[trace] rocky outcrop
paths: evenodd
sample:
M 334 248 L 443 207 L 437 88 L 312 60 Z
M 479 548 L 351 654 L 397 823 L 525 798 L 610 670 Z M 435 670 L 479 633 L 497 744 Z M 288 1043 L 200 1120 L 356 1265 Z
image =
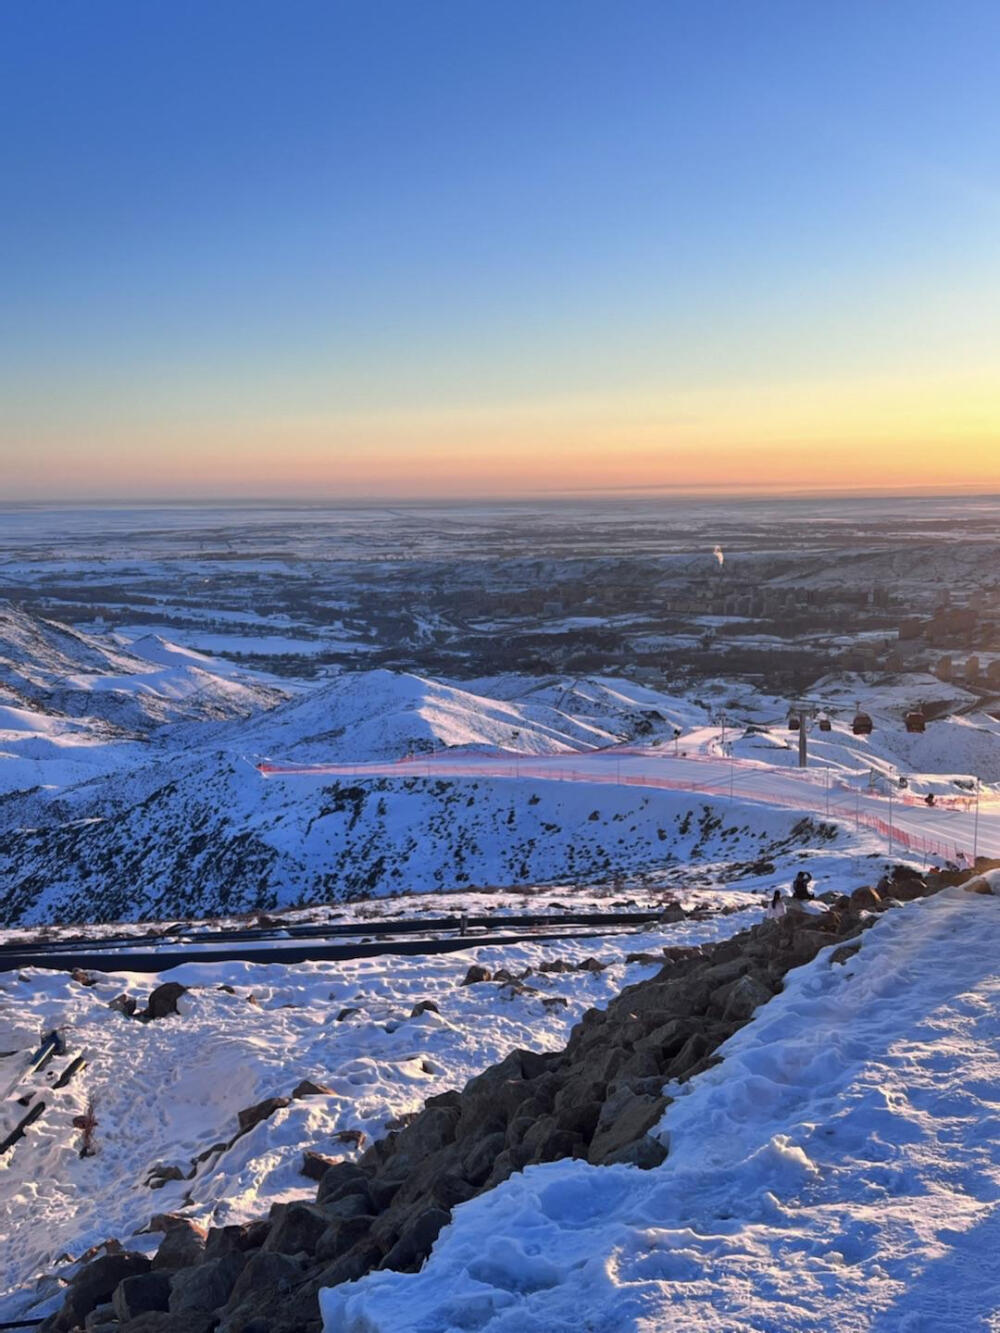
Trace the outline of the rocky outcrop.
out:
M 781 920 L 765 922 L 715 945 L 664 948 L 658 974 L 626 989 L 603 1011 L 590 1008 L 576 1025 L 564 1050 L 544 1054 L 518 1049 L 458 1090 L 431 1097 L 417 1116 L 374 1144 L 358 1160 L 329 1162 L 312 1153 L 308 1171 L 320 1177 L 316 1201 L 274 1205 L 267 1220 L 244 1227 L 211 1228 L 204 1237 L 168 1229 L 146 1283 L 133 1280 L 151 1269 L 142 1256 L 118 1255 L 113 1273 L 106 1257 L 81 1270 L 69 1290 L 65 1308 L 41 1328 L 64 1331 L 100 1304 L 111 1299 L 121 1333 L 215 1326 L 216 1333 L 320 1333 L 318 1291 L 380 1267 L 414 1271 L 423 1263 L 455 1205 L 487 1190 L 528 1165 L 573 1157 L 598 1165 L 625 1162 L 644 1169 L 659 1165 L 667 1151 L 653 1132 L 670 1100 L 671 1084 L 688 1080 L 720 1059 L 717 1049 L 782 987 L 785 974 L 831 945 L 831 965 L 847 962 L 858 947 L 856 937 L 889 905 L 945 887 L 945 877 L 916 878 L 910 874 L 833 901 L 823 914 L 790 914 Z M 145 1300 L 151 1303 L 134 1319 L 121 1319 Z M 170 1277 L 165 1310 L 163 1276 Z

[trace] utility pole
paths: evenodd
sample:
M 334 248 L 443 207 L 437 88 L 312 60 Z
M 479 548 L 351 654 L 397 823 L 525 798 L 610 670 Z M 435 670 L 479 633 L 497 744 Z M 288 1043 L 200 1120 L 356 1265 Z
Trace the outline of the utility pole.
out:
M 889 854 L 892 855 L 893 849 L 893 814 L 892 799 L 893 791 L 891 782 L 890 780 L 888 788 L 889 814 Z
M 799 715 L 798 766 L 803 769 L 808 766 L 807 739 L 807 735 L 806 718 L 804 710 L 799 709 Z
M 980 799 L 980 779 L 977 775 L 976 780 L 976 799 L 974 819 L 973 858 L 973 869 L 978 857 L 978 834 Z

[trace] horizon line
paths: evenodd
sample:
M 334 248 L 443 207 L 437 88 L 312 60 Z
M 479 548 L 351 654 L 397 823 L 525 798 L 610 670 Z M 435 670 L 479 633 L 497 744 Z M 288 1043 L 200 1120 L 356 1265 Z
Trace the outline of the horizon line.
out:
M 800 487 L 776 488 L 737 484 L 719 487 L 655 483 L 629 485 L 563 488 L 530 492 L 469 493 L 465 495 L 325 495 L 243 496 L 219 493 L 196 497 L 180 495 L 158 496 L 33 497 L 0 500 L 0 512 L 35 509 L 153 509 L 206 508 L 210 507 L 292 509 L 420 507 L 501 504 L 526 505 L 582 499 L 652 499 L 757 501 L 827 499 L 938 499 L 971 498 L 1000 500 L 996 483 L 958 483 L 947 485 Z

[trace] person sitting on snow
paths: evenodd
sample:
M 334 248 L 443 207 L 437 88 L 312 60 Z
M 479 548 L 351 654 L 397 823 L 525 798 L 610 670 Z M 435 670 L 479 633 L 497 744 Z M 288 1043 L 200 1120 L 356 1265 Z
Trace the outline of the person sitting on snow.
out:
M 811 873 L 804 871 L 798 871 L 793 882 L 792 893 L 793 900 L 802 901 L 807 901 L 812 900 L 814 896 L 808 887 L 812 879 Z

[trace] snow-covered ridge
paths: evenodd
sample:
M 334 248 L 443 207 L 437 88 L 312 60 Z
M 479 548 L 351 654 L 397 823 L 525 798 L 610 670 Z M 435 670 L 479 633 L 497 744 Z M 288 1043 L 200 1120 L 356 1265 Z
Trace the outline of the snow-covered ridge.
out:
M 231 667 L 149 635 L 129 645 L 114 638 L 86 633 L 0 605 L 0 794 L 38 788 L 52 793 L 148 760 L 148 743 L 170 731 L 179 741 L 192 739 L 184 729 L 193 725 L 241 719 L 281 702 L 284 692 Z

